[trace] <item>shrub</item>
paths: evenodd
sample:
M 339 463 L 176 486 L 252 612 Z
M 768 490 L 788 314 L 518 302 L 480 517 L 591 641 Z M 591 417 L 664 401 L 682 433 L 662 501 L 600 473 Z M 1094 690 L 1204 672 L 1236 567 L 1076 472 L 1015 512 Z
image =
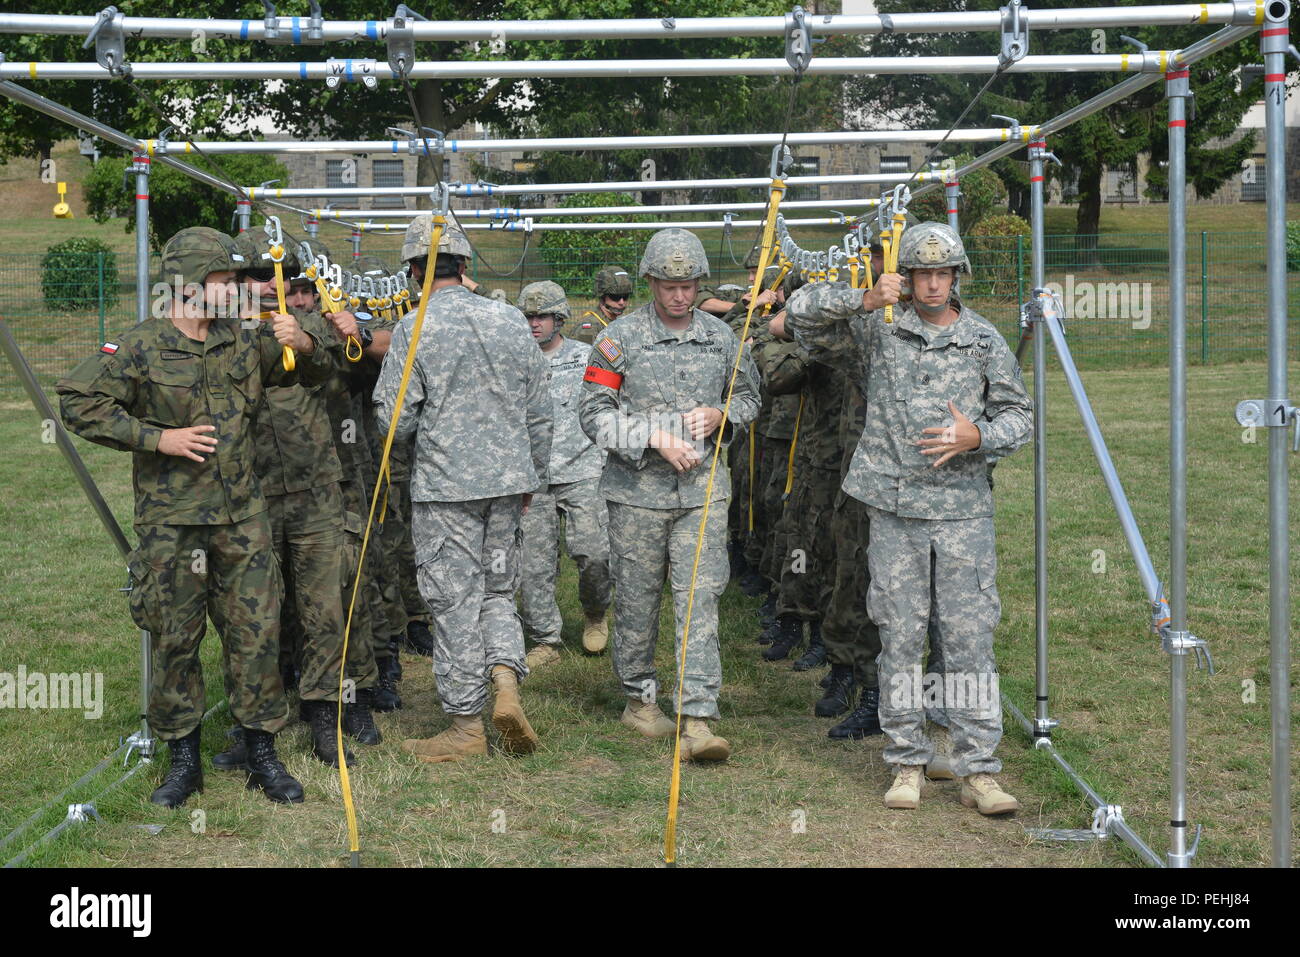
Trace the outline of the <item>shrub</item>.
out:
M 44 302 L 49 309 L 57 311 L 82 311 L 99 308 L 101 297 L 108 298 L 110 289 L 114 300 L 117 296 L 118 282 L 115 253 L 102 241 L 88 237 L 75 237 L 49 247 L 41 263 L 41 285 Z M 101 283 L 100 260 L 101 253 L 103 258 L 103 270 Z
M 967 234 L 965 244 L 973 268 L 973 277 L 968 282 L 973 294 L 1006 300 L 1014 299 L 1018 294 L 1018 274 L 1017 237 L 1029 237 L 1031 230 L 1029 223 L 1019 216 L 1007 213 L 988 215 L 981 219 Z M 1023 249 L 1029 250 L 1029 242 L 1023 242 Z
M 1286 258 L 1288 271 L 1300 271 L 1300 221 L 1286 223 Z
M 639 261 L 641 250 L 648 236 L 637 230 L 607 230 L 577 233 L 557 230 L 540 232 L 538 243 L 540 255 L 549 270 L 549 278 L 560 284 L 574 297 L 590 296 L 594 272 L 605 266 L 620 266 L 633 274 Z M 592 206 L 624 206 L 637 205 L 631 195 L 614 193 L 585 193 L 571 195 L 561 205 L 566 208 L 578 208 Z M 598 222 L 613 220 L 611 216 L 576 216 L 563 218 L 548 218 L 546 222 Z M 649 221 L 649 216 L 625 216 L 624 221 Z M 581 245 L 575 245 L 575 236 Z

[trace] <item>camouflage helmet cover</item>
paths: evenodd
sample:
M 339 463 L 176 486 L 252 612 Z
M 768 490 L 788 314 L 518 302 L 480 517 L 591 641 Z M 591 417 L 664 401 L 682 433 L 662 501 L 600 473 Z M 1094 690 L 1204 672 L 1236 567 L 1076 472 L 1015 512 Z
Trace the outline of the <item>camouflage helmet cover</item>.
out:
M 553 281 L 539 281 L 523 286 L 515 306 L 527 316 L 540 315 L 554 315 L 559 323 L 571 317 L 566 295 L 563 289 Z
M 594 279 L 594 288 L 595 294 L 598 299 L 605 296 L 618 296 L 622 295 L 631 296 L 633 290 L 631 278 L 625 270 L 614 267 L 604 267 L 596 273 Z
M 761 254 L 761 246 L 756 244 L 750 250 L 745 259 L 743 264 L 745 269 L 757 269 L 760 264 Z
M 370 275 L 379 274 L 387 277 L 390 273 L 390 269 L 379 256 L 367 255 L 359 258 L 355 263 L 356 270 L 364 275 Z
M 190 227 L 179 231 L 169 239 L 162 250 L 161 265 L 161 274 L 165 282 L 179 275 L 183 284 L 197 283 L 202 284 L 210 273 L 244 269 L 248 267 L 243 256 L 237 249 L 235 240 L 218 230 L 208 227 Z
M 684 281 L 698 279 L 709 275 L 709 266 L 703 245 L 696 235 L 684 229 L 674 227 L 661 230 L 653 235 L 646 246 L 639 269 L 639 275 L 670 281 Z
M 957 233 L 947 223 L 927 222 L 910 227 L 902 236 L 899 248 L 898 265 L 900 269 L 957 267 L 959 271 L 971 274 L 971 267 L 962 242 Z
M 417 258 L 428 256 L 432 237 L 432 214 L 424 214 L 412 220 L 406 230 L 401 252 L 401 259 L 404 263 Z M 472 257 L 472 250 L 464 233 L 449 224 L 442 233 L 437 252 L 455 256 Z
M 241 233 L 233 240 L 237 253 L 243 256 L 244 260 L 238 267 L 241 271 L 254 269 L 273 268 L 273 263 L 269 256 L 270 242 L 263 229 L 255 227 Z M 300 242 L 284 232 L 282 236 L 284 249 L 283 272 L 286 279 L 301 275 L 302 269 L 298 257 Z

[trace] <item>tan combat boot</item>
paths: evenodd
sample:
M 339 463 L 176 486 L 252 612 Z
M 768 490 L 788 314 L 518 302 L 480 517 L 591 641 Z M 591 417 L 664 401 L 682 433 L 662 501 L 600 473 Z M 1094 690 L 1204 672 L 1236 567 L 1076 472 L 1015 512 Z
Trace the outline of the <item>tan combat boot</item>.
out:
M 608 643 L 609 625 L 605 613 L 595 618 L 586 617 L 582 639 L 584 650 L 590 654 L 598 654 L 604 651 Z
M 516 754 L 530 754 L 537 748 L 538 738 L 525 716 L 519 697 L 517 674 L 507 665 L 495 665 L 492 670 L 492 679 L 496 692 L 492 715 L 492 723 L 502 737 L 503 750 Z
M 553 645 L 547 644 L 538 644 L 526 654 L 526 664 L 531 672 L 545 666 L 559 661 L 561 657 L 559 650 Z
M 919 808 L 922 784 L 922 767 L 918 765 L 899 765 L 892 786 L 886 793 L 884 803 L 887 808 L 915 810 Z
M 963 806 L 976 809 L 983 815 L 989 816 L 1016 812 L 1020 807 L 1018 800 L 1001 788 L 994 777 L 987 773 L 977 773 L 963 778 L 960 799 Z
M 675 723 L 665 715 L 655 701 L 645 702 L 637 697 L 628 697 L 625 710 L 620 719 L 622 723 L 636 730 L 646 737 L 659 738 L 673 735 L 676 729 Z
M 931 780 L 954 780 L 955 776 L 951 768 L 951 754 L 952 746 L 951 739 L 948 729 L 940 725 L 931 724 L 931 736 L 934 746 L 934 754 L 930 762 L 925 769 L 925 776 Z
M 463 758 L 487 755 L 487 741 L 480 715 L 452 715 L 452 727 L 428 739 L 408 739 L 402 742 L 402 748 L 426 763 L 434 763 L 459 760 Z
M 692 717 L 684 717 L 681 739 L 681 760 L 714 761 L 724 761 L 730 756 L 730 744 L 723 738 L 713 735 L 704 719 Z

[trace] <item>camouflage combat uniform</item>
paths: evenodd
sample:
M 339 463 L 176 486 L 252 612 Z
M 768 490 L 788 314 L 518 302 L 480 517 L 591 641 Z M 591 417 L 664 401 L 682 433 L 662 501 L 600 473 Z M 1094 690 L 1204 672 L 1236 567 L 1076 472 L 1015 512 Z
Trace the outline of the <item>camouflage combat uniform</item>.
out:
M 281 347 L 266 324 L 248 328 L 235 321 L 212 321 L 202 342 L 187 337 L 167 318 L 155 318 L 135 327 L 109 351 L 109 344 L 57 383 L 63 420 L 71 432 L 110 448 L 133 452 L 134 520 L 140 543 L 128 559 L 135 586 L 129 599 L 134 620 L 152 635 L 152 674 L 147 717 L 163 741 L 181 740 L 199 725 L 206 703 L 199 649 L 210 614 L 222 639 L 226 669 L 233 679 L 229 710 L 241 727 L 274 734 L 286 725 L 287 709 L 278 663 L 282 578 L 274 552 L 266 499 L 254 468 L 253 415 L 270 385 L 319 382 L 328 374 L 329 361 L 320 347 L 324 330 L 305 328 L 318 346 L 311 355 L 298 354 L 296 372 L 284 372 Z M 164 429 L 215 425 L 216 449 L 201 462 L 156 451 Z
M 655 428 L 669 430 L 682 414 L 698 406 L 722 407 L 740 343 L 723 321 L 696 309 L 689 326 L 678 332 L 665 327 L 652 302 L 611 323 L 595 340 L 580 410 L 582 428 L 596 444 L 610 452 L 600 486 L 609 504 L 611 546 L 615 555 L 615 611 L 614 668 L 627 696 L 641 698 L 656 694 L 655 650 L 664 581 L 670 580 L 674 602 L 677 648 L 679 653 L 715 435 L 695 444 L 703 453 L 703 463 L 683 475 L 646 444 Z M 700 718 L 718 718 L 717 699 L 722 680 L 718 640 L 718 601 L 729 575 L 726 545 L 728 470 L 717 469 L 699 566 L 683 682 L 682 715 Z M 741 364 L 722 438 L 724 448 L 758 413 L 757 374 L 747 356 Z
M 583 432 L 577 415 L 590 346 L 565 338 L 551 353 L 543 353 L 549 365 L 548 377 L 553 414 L 552 441 L 547 486 L 538 489 L 523 520 L 523 575 L 520 596 L 525 637 L 540 644 L 559 645 L 563 620 L 555 598 L 560 514 L 564 515 L 566 548 L 578 567 L 578 596 L 587 619 L 603 619 L 610 602 L 612 584 L 610 579 L 608 511 L 598 485 L 606 456 Z
M 475 715 L 485 707 L 492 667 L 504 664 L 522 678 L 527 675 L 523 637 L 513 598 L 519 584 L 522 496 L 545 483 L 551 443 L 551 403 L 546 382 L 546 362 L 518 310 L 455 285 L 436 290 L 430 301 L 396 434 L 397 440 L 414 441 L 411 490 L 418 582 L 433 619 L 433 668 L 444 710 L 450 715 Z M 390 422 L 416 316 L 409 314 L 397 325 L 374 392 L 377 422 L 384 428 Z
M 993 503 L 985 456 L 1009 454 L 1027 442 L 1032 432 L 1031 406 L 1014 356 L 991 323 L 958 303 L 960 317 L 940 332 L 927 328 L 910 306 L 896 305 L 892 325 L 862 310 L 863 291 L 841 283 L 821 283 L 801 289 L 788 303 L 789 329 L 817 360 L 859 362 L 858 374 L 866 377 L 867 420 L 843 488 L 870 508 L 868 612 L 879 627 L 883 650 L 879 660 L 881 724 L 890 739 L 883 758 L 894 765 L 922 765 L 934 758 L 934 745 L 925 732 L 925 713 L 916 683 L 933 604 L 947 671 L 967 676 L 978 688 L 992 690 L 991 700 L 945 701 L 953 742 L 951 769 L 960 776 L 1001 770 L 994 752 L 1001 735 L 1001 707 L 997 697 L 992 635 L 1000 617 L 993 524 Z M 950 425 L 949 400 L 975 424 L 982 436 L 980 449 L 958 455 L 937 469 L 917 444 L 925 427 Z

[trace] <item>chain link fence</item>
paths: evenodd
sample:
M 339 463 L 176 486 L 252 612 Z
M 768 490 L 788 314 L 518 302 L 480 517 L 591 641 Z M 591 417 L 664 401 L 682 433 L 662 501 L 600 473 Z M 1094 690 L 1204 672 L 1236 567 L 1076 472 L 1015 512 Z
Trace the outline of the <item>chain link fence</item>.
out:
M 1165 365 L 1168 361 L 1168 238 L 1163 234 L 1047 235 L 1044 270 L 1050 286 L 1060 294 L 1067 314 L 1066 330 L 1076 362 L 1082 369 Z M 135 322 L 135 291 L 130 257 L 118 256 L 117 280 L 98 263 L 86 269 L 95 294 L 87 300 L 82 276 L 79 300 L 87 309 L 51 308 L 42 289 L 41 254 L 11 254 L 0 261 L 0 311 L 43 384 L 48 386 L 105 342 L 125 333 Z M 1267 299 L 1264 236 L 1259 232 L 1206 231 L 1189 235 L 1187 265 L 1187 352 L 1190 363 L 1264 361 L 1267 344 Z M 648 233 L 631 248 L 624 244 L 618 254 L 627 261 L 608 260 L 604 250 L 581 246 L 545 249 L 530 245 L 517 272 L 501 277 L 521 261 L 521 242 L 478 243 L 482 255 L 471 265 L 471 277 L 514 302 L 523 284 L 556 276 L 591 275 L 604 265 L 617 265 L 634 273 Z M 970 244 L 973 276 L 962 281 L 965 303 L 994 323 L 1014 348 L 1018 335 L 1019 304 L 1029 296 L 1031 260 L 1028 238 L 1010 240 L 981 239 Z M 706 233 L 703 237 L 711 262 L 711 284 L 747 285 L 746 272 L 737 262 L 749 249 L 746 241 L 730 244 Z M 591 289 L 568 284 L 574 314 L 595 305 Z M 0 394 L 11 396 L 22 391 L 9 364 L 0 362 Z M 1300 269 L 1288 273 L 1292 324 L 1300 307 Z M 638 279 L 629 309 L 647 301 L 647 287 Z M 1299 328 L 1290 337 L 1294 357 L 1300 357 Z M 378 255 L 395 266 L 395 250 Z

